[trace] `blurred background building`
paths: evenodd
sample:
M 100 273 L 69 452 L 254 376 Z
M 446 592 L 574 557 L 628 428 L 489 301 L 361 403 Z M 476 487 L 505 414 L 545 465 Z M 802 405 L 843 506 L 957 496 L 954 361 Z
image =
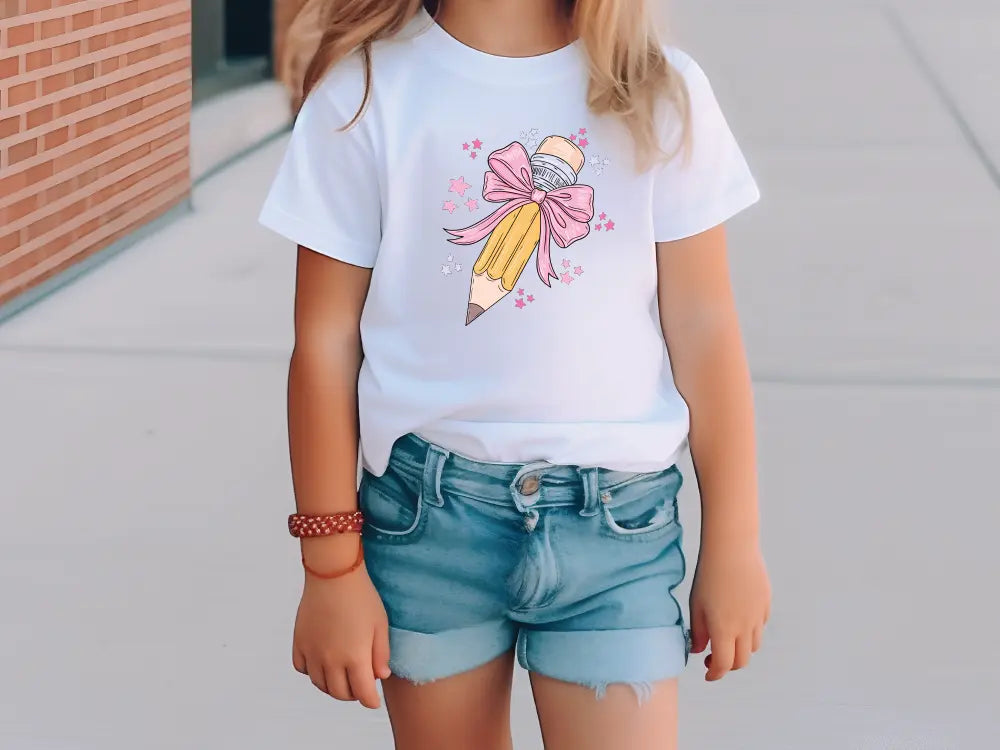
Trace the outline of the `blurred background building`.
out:
M 211 140 L 234 141 L 234 129 L 261 107 L 259 99 L 234 99 L 234 106 L 215 107 L 224 117 L 207 117 L 202 133 L 192 129 L 192 110 L 271 78 L 275 46 L 303 0 L 0 0 L 0 311 L 60 283 L 124 245 L 152 221 L 187 209 L 193 178 L 224 157 L 227 145 L 213 146 Z M 191 152 L 203 138 L 206 163 L 199 165 Z M 271 82 L 267 110 L 280 98 Z

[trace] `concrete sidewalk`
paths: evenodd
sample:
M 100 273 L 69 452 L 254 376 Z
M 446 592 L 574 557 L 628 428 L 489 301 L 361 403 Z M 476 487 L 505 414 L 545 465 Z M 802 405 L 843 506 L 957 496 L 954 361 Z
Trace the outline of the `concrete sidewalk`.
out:
M 709 686 L 696 659 L 682 681 L 682 744 L 684 750 L 982 750 L 996 745 L 1000 611 L 991 585 L 1000 566 L 1000 507 L 992 469 L 1000 439 L 1000 176 L 1000 10 L 994 0 L 901 0 L 889 5 L 859 0 L 770 0 L 751 4 L 686 0 L 678 6 L 679 40 L 705 67 L 760 180 L 766 201 L 732 225 L 733 272 L 757 385 L 766 550 L 775 588 L 773 623 L 752 668 Z M 194 213 L 0 327 L 0 749 L 175 750 L 391 746 L 385 715 L 327 700 L 289 668 L 290 633 L 300 577 L 298 559 L 279 527 L 292 502 L 285 447 L 284 384 L 291 334 L 294 250 L 253 221 L 285 142 L 272 144 L 199 186 Z M 526 678 L 518 671 L 513 729 L 519 750 L 541 747 Z M 693 571 L 698 523 L 696 495 L 688 488 L 682 507 Z

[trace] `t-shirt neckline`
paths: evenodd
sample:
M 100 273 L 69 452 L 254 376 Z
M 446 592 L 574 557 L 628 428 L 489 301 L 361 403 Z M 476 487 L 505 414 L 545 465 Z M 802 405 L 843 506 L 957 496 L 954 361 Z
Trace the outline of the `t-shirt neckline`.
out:
M 525 85 L 565 77 L 578 69 L 580 41 L 576 40 L 558 49 L 535 56 L 513 57 L 494 55 L 467 45 L 448 33 L 425 9 L 421 8 L 416 19 L 417 33 L 414 41 L 432 53 L 456 71 L 485 80 Z

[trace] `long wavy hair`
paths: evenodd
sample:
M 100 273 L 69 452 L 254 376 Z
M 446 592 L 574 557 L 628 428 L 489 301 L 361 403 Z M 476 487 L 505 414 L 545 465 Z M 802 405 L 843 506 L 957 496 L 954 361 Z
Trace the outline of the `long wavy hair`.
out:
M 596 114 L 612 114 L 621 117 L 634 137 L 639 164 L 648 164 L 687 148 L 690 141 L 690 101 L 683 79 L 666 58 L 645 0 L 561 0 L 571 21 L 574 34 L 583 43 L 589 62 L 588 108 Z M 440 0 L 306 0 L 290 25 L 277 61 L 278 75 L 290 90 L 295 111 L 328 71 L 347 55 L 359 50 L 365 64 L 365 93 L 353 119 L 344 128 L 352 127 L 362 116 L 372 95 L 371 53 L 374 42 L 397 35 L 423 6 L 434 17 Z M 662 103 L 671 104 L 680 121 L 682 136 L 667 153 L 661 143 L 655 117 Z

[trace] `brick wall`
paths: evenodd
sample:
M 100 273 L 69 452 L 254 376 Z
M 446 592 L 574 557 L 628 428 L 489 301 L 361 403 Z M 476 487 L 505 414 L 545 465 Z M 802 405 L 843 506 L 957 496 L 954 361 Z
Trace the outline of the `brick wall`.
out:
M 0 0 L 0 304 L 103 248 L 174 206 L 189 194 L 189 125 L 191 86 L 191 0 Z

